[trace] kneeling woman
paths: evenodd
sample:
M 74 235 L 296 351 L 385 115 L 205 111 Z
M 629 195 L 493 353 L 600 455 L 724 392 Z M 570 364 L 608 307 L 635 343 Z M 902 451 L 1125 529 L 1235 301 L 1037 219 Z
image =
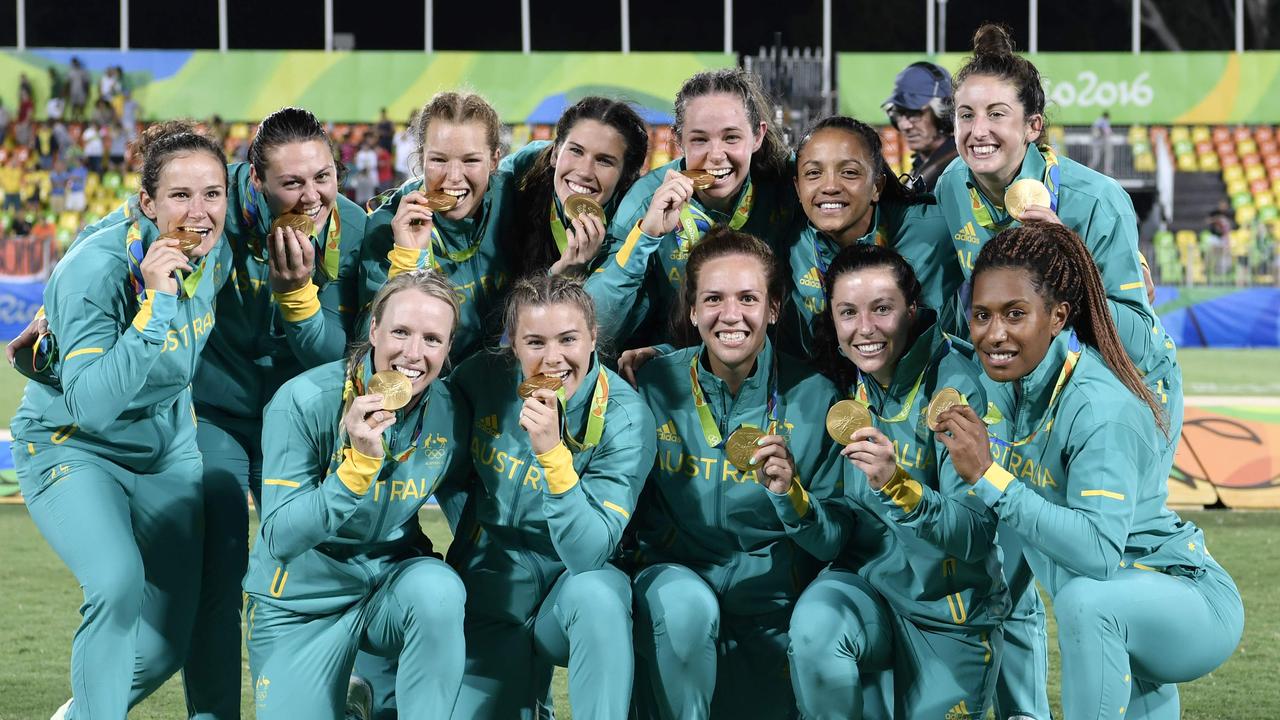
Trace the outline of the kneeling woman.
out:
M 467 585 L 467 668 L 454 718 L 532 718 L 546 695 L 553 665 L 568 665 L 570 702 L 575 717 L 626 718 L 632 685 L 631 594 L 629 578 L 610 563 L 653 462 L 655 430 L 652 417 L 635 390 L 602 365 L 596 355 L 596 318 L 593 303 L 578 281 L 543 275 L 516 282 L 508 300 L 504 323 L 512 355 L 481 354 L 462 364 L 449 377 L 458 395 L 472 410 L 470 503 L 448 557 Z M 448 513 L 458 498 L 441 497 Z
M 735 717 L 792 718 L 796 706 L 787 677 L 787 628 L 795 598 L 842 546 L 850 515 L 827 505 L 838 495 L 839 454 L 814 417 L 836 401 L 835 387 L 799 360 L 777 353 L 766 335 L 777 319 L 785 282 L 773 254 L 760 239 L 717 225 L 690 252 L 683 295 L 686 341 L 699 344 L 652 360 L 639 372 L 640 390 L 658 422 L 659 454 L 638 519 L 639 573 L 635 576 L 637 671 L 636 703 L 641 717 L 676 718 Z
M 444 476 L 467 457 L 459 448 L 458 414 L 447 388 L 435 381 L 446 361 L 458 317 L 456 289 L 437 271 L 412 271 L 390 279 L 373 300 L 368 341 L 345 360 L 322 365 L 286 383 L 269 404 L 264 420 L 263 519 L 245 580 L 248 626 L 246 636 L 258 718 L 340 718 L 357 649 L 400 658 L 395 693 L 407 718 L 448 718 L 458 693 L 464 660 L 462 619 L 465 591 L 456 573 L 430 554 L 430 542 L 421 534 L 416 513 Z
M 1062 662 L 1063 709 L 1067 719 L 1108 717 L 1178 717 L 1177 683 L 1190 681 L 1212 671 L 1230 656 L 1242 636 L 1243 612 L 1240 596 L 1229 575 L 1207 552 L 1202 531 L 1166 508 L 1167 481 L 1161 461 L 1168 421 L 1125 352 L 1110 315 L 1103 282 L 1087 249 L 1074 232 L 1056 224 L 1033 223 L 1003 232 L 983 247 L 975 264 L 971 324 L 975 346 L 1004 419 L 987 429 L 972 411 L 961 407 L 943 413 L 941 423 L 953 464 L 974 491 L 1025 544 L 1025 554 L 1037 579 L 1053 597 Z
M 791 625 L 791 670 L 802 715 L 807 718 L 874 718 L 884 711 L 877 691 L 863 698 L 862 685 L 876 685 L 880 671 L 891 670 L 895 717 L 985 717 L 991 699 L 1002 645 L 999 625 L 1009 605 L 999 557 L 993 546 L 996 518 L 969 490 L 954 470 L 929 421 L 947 401 L 985 410 L 986 400 L 970 346 L 943 333 L 933 312 L 921 306 L 921 286 L 904 258 L 886 247 L 852 244 L 837 255 L 825 277 L 829 313 L 821 317 L 819 358 L 827 373 L 857 398 L 842 405 L 857 411 L 858 417 L 845 426 L 845 493 L 858 509 L 856 528 L 840 559 L 808 588 L 797 603 Z

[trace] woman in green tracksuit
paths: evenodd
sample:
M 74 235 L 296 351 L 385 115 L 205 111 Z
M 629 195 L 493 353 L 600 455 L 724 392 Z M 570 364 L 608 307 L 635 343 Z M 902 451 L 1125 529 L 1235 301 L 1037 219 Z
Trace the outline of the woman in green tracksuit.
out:
M 227 165 L 219 147 L 185 123 L 171 122 L 148 129 L 140 146 L 143 165 L 138 214 L 83 239 L 57 266 L 43 294 L 49 328 L 59 349 L 53 365 L 59 386 L 31 382 L 12 424 L 14 459 L 23 494 L 34 522 L 83 587 L 82 621 L 72 644 L 71 681 L 73 698 L 54 717 L 124 717 L 128 709 L 156 689 L 184 663 L 194 623 L 201 575 L 203 531 L 200 457 L 189 385 L 214 324 L 214 297 L 231 272 L 230 251 L 222 236 L 227 204 Z M 184 255 L 173 231 L 195 232 L 203 241 Z
M 1208 553 L 1202 531 L 1167 509 L 1167 473 L 1160 461 L 1169 425 L 1162 407 L 1127 356 L 1109 312 L 1103 281 L 1079 236 L 1057 224 L 1035 223 L 1004 231 L 983 248 L 975 264 L 971 326 L 977 353 L 990 380 L 989 392 L 1003 416 L 989 428 L 969 408 L 952 408 L 940 418 L 953 465 L 981 500 L 1021 539 L 1035 576 L 1053 598 L 1062 663 L 1063 710 L 1067 719 L 1116 717 L 1178 718 L 1177 685 L 1204 675 L 1228 659 L 1240 639 L 1244 620 L 1240 595 L 1227 573 Z
M 942 328 L 948 332 L 967 334 L 967 320 L 957 312 L 955 298 L 963 278 L 950 244 L 950 234 L 940 209 L 930 198 L 907 190 L 889 170 L 882 157 L 880 134 L 870 126 L 847 116 L 831 116 L 818 121 L 802 138 L 797 149 L 795 186 L 802 211 L 787 242 L 790 271 L 789 297 L 782 326 L 783 340 L 797 343 L 804 356 L 812 356 L 814 327 L 827 311 L 823 277 L 840 249 L 859 243 L 892 247 L 910 263 L 922 288 L 921 303 L 943 317 Z
M 712 229 L 690 253 L 683 302 L 688 341 L 701 343 L 651 360 L 639 372 L 639 388 L 657 423 L 658 455 L 636 522 L 635 628 L 637 661 L 635 702 L 640 718 L 794 717 L 795 705 L 787 670 L 787 627 L 795 600 L 824 563 L 836 557 L 852 519 L 843 507 L 836 446 L 813 417 L 836 401 L 835 386 L 797 360 L 776 351 L 766 335 L 778 316 L 786 279 L 764 242 L 726 226 Z
M 984 25 L 974 36 L 974 55 L 955 76 L 956 115 L 955 128 L 959 158 L 944 172 L 936 188 L 966 280 L 981 249 L 998 231 L 1018 224 L 1003 205 L 1006 188 L 1019 179 L 1039 180 L 1048 190 L 1049 206 L 1033 204 L 1024 213 L 1021 220 L 1059 222 L 1074 230 L 1083 240 L 1102 274 L 1109 307 L 1127 352 L 1169 418 L 1169 432 L 1158 461 L 1166 471 L 1171 468 L 1180 435 L 1183 410 L 1181 372 L 1174 347 L 1148 301 L 1138 245 L 1137 222 L 1130 197 L 1114 180 L 1054 153 L 1049 147 L 1036 144 L 1043 138 L 1045 98 L 1040 75 L 1032 63 L 1014 53 L 1009 33 L 998 25 Z M 1047 720 L 1049 710 L 1044 690 L 1046 662 L 1043 632 L 1043 606 L 1034 590 L 1023 594 L 1019 588 L 1026 584 L 1025 565 L 1010 561 L 1019 555 L 1012 538 L 1002 538 L 1011 588 L 1019 601 L 1006 629 L 1007 650 L 998 703 L 1002 718 L 1016 713 Z
M 197 440 L 203 455 L 206 539 L 199 619 L 184 672 L 192 718 L 226 720 L 240 717 L 240 587 L 249 553 L 247 490 L 260 499 L 262 415 L 266 404 L 283 383 L 308 368 L 342 358 L 357 304 L 359 254 L 366 217 L 363 209 L 338 193 L 338 173 L 326 130 L 310 111 L 286 106 L 263 119 L 251 143 L 248 162 L 228 165 L 229 184 L 226 235 L 231 251 L 230 280 L 219 293 L 213 329 L 192 386 L 198 423 Z M 310 239 L 287 228 L 272 231 L 276 219 L 288 213 L 306 215 L 315 226 Z M 137 216 L 136 196 L 83 234 Z
M 628 576 L 608 562 L 615 552 L 654 458 L 654 421 L 635 390 L 602 365 L 596 355 L 595 312 L 590 298 L 576 280 L 537 274 L 516 283 L 508 299 L 505 326 L 511 349 L 510 355 L 479 354 L 457 368 L 450 376 L 457 397 L 469 408 L 471 479 L 460 490 L 471 497 L 461 524 L 450 510 L 460 499 L 443 492 L 440 500 L 457 528 L 448 558 L 466 584 L 467 671 L 453 718 L 541 718 L 554 665 L 568 665 L 570 700 L 575 717 L 626 718 L 632 689 L 631 590 Z M 530 396 L 526 381 L 543 383 Z
M 603 97 L 588 96 L 566 109 L 555 126 L 555 141 L 535 141 L 502 160 L 498 172 L 514 174 L 518 184 L 515 230 L 506 237 L 506 252 L 514 264 L 512 277 L 522 277 L 531 272 L 584 275 L 600 264 L 598 257 L 607 231 L 607 218 L 615 215 L 619 202 L 639 176 L 648 154 L 648 134 L 644 122 L 627 103 Z M 586 195 L 601 206 L 606 217 L 584 214 L 572 219 L 565 216 L 564 202 L 573 195 Z
M 771 107 L 754 76 L 737 68 L 698 73 L 686 81 L 675 98 L 675 131 L 684 157 L 652 171 L 635 183 L 610 221 L 607 254 L 600 271 L 591 275 L 587 285 L 599 308 L 602 332 L 625 348 L 664 342 L 670 337 L 669 314 L 678 296 L 689 252 L 714 224 L 724 224 L 772 241 L 783 236 L 796 212 L 787 146 L 769 120 Z M 710 186 L 697 190 L 693 180 L 680 172 L 698 170 L 709 175 Z
M 463 615 L 465 591 L 456 573 L 435 556 L 419 526 L 417 512 L 443 478 L 467 460 L 464 447 L 465 411 L 456 405 L 449 389 L 434 381 L 446 363 L 459 312 L 454 287 L 436 271 L 413 271 L 389 281 L 373 300 L 368 341 L 355 349 L 350 359 L 319 366 L 286 383 L 269 404 L 264 420 L 264 466 L 262 520 L 244 584 L 248 622 L 246 636 L 258 718 L 340 718 L 357 649 L 402 658 L 395 681 L 399 703 L 408 718 L 448 718 L 456 699 L 464 660 Z M 391 394 L 378 394 L 377 372 L 407 375 L 400 406 Z
M 806 718 L 985 718 L 992 696 L 1003 642 L 999 626 L 1009 606 L 998 550 L 994 546 L 996 519 L 959 478 L 928 422 L 929 403 L 945 388 L 954 389 L 967 405 L 985 411 L 986 401 L 970 346 L 943 333 L 933 312 L 921 305 L 921 286 L 904 258 L 893 250 L 877 245 L 851 245 L 836 255 L 824 280 L 830 310 L 819 328 L 819 361 L 830 376 L 870 411 L 871 426 L 852 433 L 844 449 L 845 493 L 857 511 L 855 528 L 839 559 L 806 589 L 796 605 L 791 624 L 791 671 L 801 715 Z M 891 673 L 892 703 L 871 690 L 864 698 L 863 686 L 877 686 L 880 670 Z
M 362 309 L 388 278 L 410 269 L 438 268 L 459 288 L 461 305 L 458 329 L 450 358 L 455 365 L 480 350 L 496 329 L 506 287 L 512 278 L 512 260 L 504 251 L 503 240 L 512 230 L 515 211 L 515 176 L 497 172 L 501 123 L 495 110 L 479 94 L 445 92 L 436 95 L 418 112 L 415 129 L 422 176 L 411 179 L 386 196 L 370 212 L 360 266 L 360 305 Z M 428 193 L 434 198 L 440 193 L 449 195 L 457 202 L 451 209 L 433 212 L 428 206 Z

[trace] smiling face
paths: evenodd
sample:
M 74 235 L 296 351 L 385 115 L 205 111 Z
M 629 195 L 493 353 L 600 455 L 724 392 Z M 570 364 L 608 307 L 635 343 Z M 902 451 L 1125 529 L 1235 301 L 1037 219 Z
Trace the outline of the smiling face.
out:
M 444 120 L 433 120 L 427 127 L 422 151 L 423 157 L 424 189 L 428 191 L 442 191 L 457 198 L 458 202 L 454 209 L 439 214 L 452 220 L 461 220 L 472 216 L 480 208 L 498 159 L 498 149 L 488 146 L 488 129 L 479 121 L 456 123 Z
M 972 75 L 956 90 L 956 143 L 960 156 L 989 194 L 999 201 L 1005 187 L 1018 173 L 1026 153 L 1027 144 L 1039 139 L 1043 126 L 1043 117 L 1038 114 L 1026 117 L 1015 86 L 1011 82 L 988 75 Z
M 440 373 L 448 357 L 454 320 L 454 308 L 447 302 L 416 289 L 406 289 L 395 293 L 386 300 L 381 317 L 372 321 L 369 333 L 375 372 L 395 370 L 410 378 L 414 398 L 418 397 Z
M 190 254 L 194 257 L 203 257 L 213 248 L 223 231 L 227 209 L 226 166 L 210 153 L 195 151 L 176 153 L 168 158 L 158 176 L 154 197 L 144 189 L 139 194 L 141 210 L 163 233 L 181 229 L 195 232 L 203 237 L 201 245 Z
M 1032 372 L 1042 361 L 1056 334 L 1062 330 L 1069 315 L 1069 305 L 1064 302 L 1050 304 L 1035 288 L 1031 272 L 1023 268 L 994 268 L 983 272 L 974 279 L 971 321 L 970 325 L 973 342 L 985 371 L 992 379 L 1002 382 L 1017 380 Z
M 260 177 L 255 169 L 251 171 L 251 179 L 258 191 L 263 193 L 273 217 L 292 212 L 306 215 L 314 221 L 318 231 L 327 220 L 338 195 L 338 184 L 336 166 L 328 144 L 319 139 L 287 143 L 268 149 L 265 154 L 266 168 L 265 177 Z
M 838 343 L 842 354 L 849 359 L 863 372 L 871 375 L 883 386 L 889 385 L 898 360 L 906 351 L 917 312 L 916 305 L 909 305 L 890 267 L 870 267 L 843 274 L 835 280 L 832 291 L 831 310 Z
M 864 141 L 855 132 L 836 128 L 825 128 L 813 134 L 803 147 L 797 160 L 796 189 L 803 209 L 812 224 L 844 246 L 869 232 L 873 214 L 873 203 L 878 201 L 883 181 Z
M 585 315 L 579 307 L 573 304 L 560 302 L 546 305 L 526 305 L 518 310 L 512 341 L 513 350 L 526 378 L 542 373 L 561 378 L 566 397 L 572 397 L 589 370 L 596 339 L 594 330 L 588 326 Z
M 697 273 L 694 305 L 690 311 L 690 317 L 708 351 L 712 371 L 721 378 L 746 376 L 764 345 L 768 325 L 777 319 L 778 303 L 769 298 L 765 269 L 756 257 L 743 254 L 731 254 L 714 258 L 703 263 Z
M 743 100 L 734 94 L 714 93 L 690 99 L 686 106 L 680 143 L 688 169 L 700 169 L 711 173 L 716 179 L 711 187 L 696 193 L 708 206 L 721 207 L 735 197 L 749 176 L 752 154 L 761 147 L 765 133 L 765 123 L 752 124 Z
M 613 127 L 592 119 L 583 119 L 574 124 L 559 146 L 553 175 L 555 192 L 562 204 L 572 194 L 586 194 L 603 206 L 611 200 L 622 174 L 624 157 L 627 149 L 623 136 Z

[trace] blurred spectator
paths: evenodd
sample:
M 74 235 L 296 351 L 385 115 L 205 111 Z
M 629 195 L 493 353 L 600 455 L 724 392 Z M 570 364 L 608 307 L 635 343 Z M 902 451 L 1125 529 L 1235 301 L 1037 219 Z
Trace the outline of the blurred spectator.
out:
M 84 118 L 86 105 L 88 101 L 90 78 L 88 71 L 82 65 L 78 57 L 72 57 L 67 77 L 68 89 L 68 101 L 71 120 L 80 120 Z
M 53 123 L 51 130 L 52 139 L 56 147 L 56 152 L 63 160 L 69 160 L 74 156 L 80 155 L 80 149 L 73 139 L 65 123 L 59 121 Z
M 361 146 L 355 156 L 355 180 L 353 185 L 354 195 L 354 200 L 357 204 L 364 205 L 373 197 L 377 185 L 378 175 L 377 139 L 373 133 L 367 132 L 364 136 Z
M 53 133 L 48 124 L 37 124 L 35 132 L 35 146 L 40 169 L 49 170 L 52 166 L 57 150 L 57 146 L 53 139 Z
M 34 134 L 32 124 L 29 120 L 26 121 L 20 120 L 14 125 L 14 144 L 17 148 L 24 149 L 29 149 L 33 147 L 34 143 Z
M 99 76 L 99 101 L 106 101 L 109 106 L 116 96 L 120 94 L 121 90 L 120 80 L 115 67 L 109 67 Z
M 68 162 L 69 168 L 67 190 L 66 209 L 70 211 L 82 212 L 87 208 L 86 188 L 88 173 L 78 158 Z
M 60 213 L 67 209 L 67 192 L 71 177 L 65 162 L 60 158 L 55 158 L 50 178 L 51 187 L 49 200 L 50 210 L 56 213 Z
M 379 119 L 376 125 L 377 141 L 378 146 L 382 147 L 389 153 L 394 151 L 393 140 L 395 131 L 394 125 L 388 116 L 386 108 L 382 108 L 380 111 Z
M 410 114 L 408 124 L 394 136 L 394 159 L 395 181 L 396 185 L 402 183 L 412 176 L 411 159 L 416 149 L 416 140 L 413 129 L 416 118 L 416 111 Z
M 227 127 L 220 115 L 214 113 L 210 118 L 207 124 L 207 131 L 208 135 L 216 140 L 218 144 L 224 145 L 227 137 Z
M 114 113 L 117 118 L 121 115 L 125 95 L 129 89 L 126 82 L 126 78 L 122 66 L 116 66 L 112 69 L 114 85 L 113 93 L 109 99 L 113 109 Z
M 107 126 L 115 122 L 116 116 L 111 104 L 105 98 L 99 98 L 95 103 L 92 121 L 97 124 L 103 126 Z
M 391 153 L 385 148 L 380 145 L 376 147 L 377 159 L 377 181 L 375 194 L 379 191 L 391 188 L 394 183 L 394 171 L 393 167 L 394 163 Z
M 957 153 L 952 133 L 953 98 L 950 75 L 940 67 L 928 62 L 917 62 L 908 66 L 896 76 L 892 95 L 881 105 L 890 121 L 902 135 L 904 143 L 913 154 L 910 177 L 925 190 L 932 191 L 938 178 Z
M 1091 156 L 1089 164 L 1092 168 L 1106 175 L 1112 175 L 1112 157 L 1113 153 L 1111 143 L 1112 130 L 1110 120 L 1109 111 L 1103 111 L 1101 115 L 1095 120 L 1091 127 L 1093 142 L 1091 148 Z
M 1213 210 L 1208 214 L 1206 227 L 1210 244 L 1208 261 L 1210 266 L 1216 274 L 1223 275 L 1229 270 L 1232 262 L 1231 243 L 1231 235 L 1236 226 L 1234 219 L 1234 215 L 1228 202 L 1224 200 Z
M 11 119 L 8 109 L 4 107 L 2 98 L 0 100 L 0 145 L 7 138 Z
M 122 173 L 126 170 L 125 165 L 125 159 L 128 139 L 124 127 L 117 123 L 110 128 L 109 164 L 110 168 Z
M 81 140 L 86 166 L 90 172 L 101 173 L 103 169 L 104 145 L 101 131 L 97 125 L 89 124 L 82 133 Z
M 30 121 L 34 119 L 34 91 L 32 86 L 30 80 L 25 73 L 20 74 L 18 93 L 18 99 L 17 122 L 21 123 L 25 121 Z
M 132 93 L 126 88 L 120 114 L 120 119 L 125 131 L 127 141 L 132 142 L 138 134 L 138 124 L 140 107 L 136 100 L 132 97 Z
M 10 157 L 7 163 L 0 167 L 0 190 L 3 194 L 3 209 L 12 212 L 21 209 L 21 194 L 23 171 L 18 162 L 16 157 Z
M 48 68 L 50 96 L 46 104 L 46 117 L 51 122 L 61 119 L 65 110 L 66 96 L 66 83 L 54 65 Z

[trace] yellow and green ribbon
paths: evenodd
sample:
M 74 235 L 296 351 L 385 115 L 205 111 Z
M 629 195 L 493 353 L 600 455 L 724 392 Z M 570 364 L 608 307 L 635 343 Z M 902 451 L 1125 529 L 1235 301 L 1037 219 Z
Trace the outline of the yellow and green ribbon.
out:
M 1043 178 L 1043 182 L 1050 195 L 1050 209 L 1056 213 L 1059 205 L 1060 168 L 1058 160 L 1052 148 L 1046 146 L 1037 148 L 1044 158 L 1046 165 Z M 1002 223 L 997 223 L 992 217 L 979 192 L 974 186 L 970 185 L 969 190 L 972 211 L 975 219 L 982 227 L 992 232 L 996 232 L 1010 225 L 1014 221 L 1012 217 L 1008 218 Z
M 711 217 L 691 200 L 683 205 L 680 212 L 680 222 L 677 228 L 677 235 L 681 241 L 679 253 L 685 258 L 692 248 L 710 229 L 715 224 Z M 735 230 L 740 230 L 747 222 L 754 203 L 754 186 L 748 177 L 743 191 L 729 220 L 729 226 Z
M 574 452 L 580 452 L 598 445 L 602 437 L 609 394 L 609 387 L 606 374 L 602 367 L 598 372 L 590 403 L 585 433 L 582 441 L 578 441 L 568 430 L 566 424 L 567 410 L 561 412 L 561 435 L 568 447 Z M 563 409 L 567 406 L 567 400 L 562 386 L 556 393 Z

